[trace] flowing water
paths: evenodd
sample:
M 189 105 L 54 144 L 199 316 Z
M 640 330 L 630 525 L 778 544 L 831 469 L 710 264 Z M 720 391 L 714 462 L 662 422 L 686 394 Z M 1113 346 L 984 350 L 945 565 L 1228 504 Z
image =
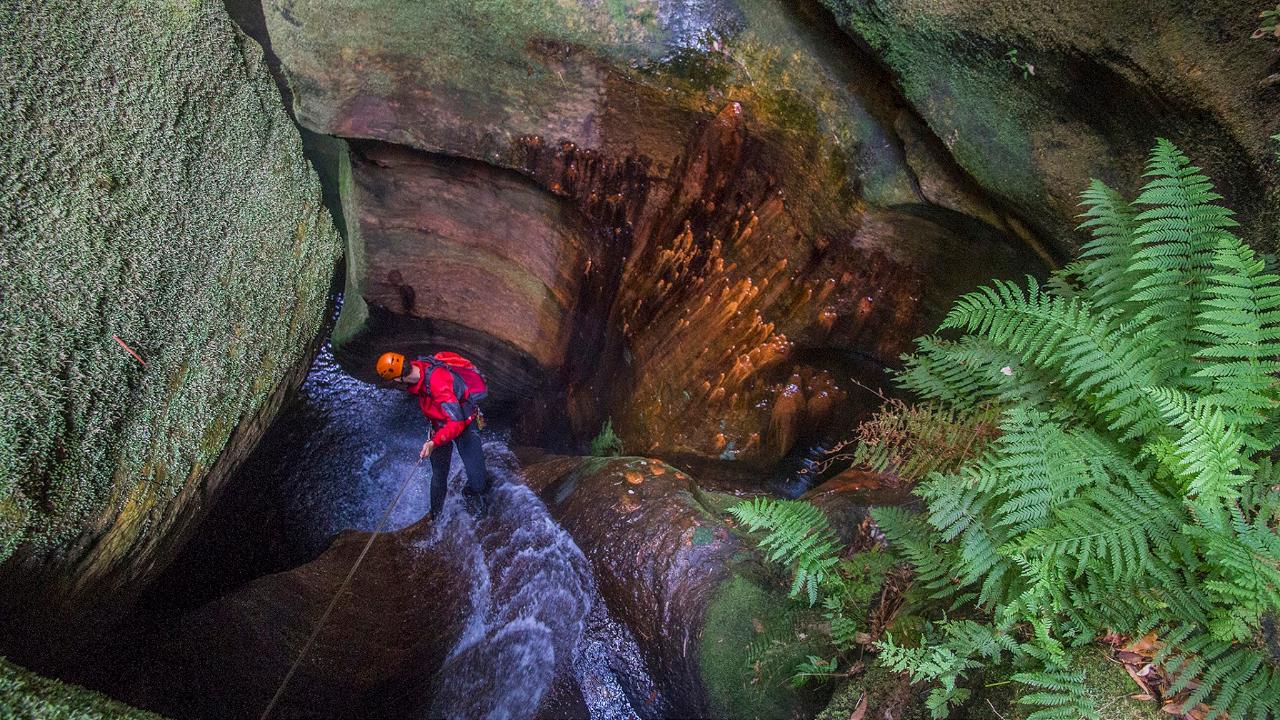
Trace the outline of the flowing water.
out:
M 488 512 L 477 521 L 463 509 L 459 490 L 464 478 L 455 454 L 444 512 L 419 543 L 464 559 L 468 572 L 454 586 L 430 591 L 464 594 L 471 611 L 460 637 L 430 682 L 430 717 L 531 718 L 542 708 L 545 716 L 572 715 L 600 720 L 659 717 L 664 706 L 629 631 L 611 618 L 596 588 L 588 561 L 569 535 L 552 519 L 543 503 L 522 482 L 518 463 L 501 436 L 486 434 L 484 448 L 492 485 Z M 387 532 L 412 525 L 427 511 L 430 468 L 414 466 L 427 428 L 414 399 L 403 392 L 377 389 L 345 375 L 326 346 L 318 356 L 297 398 L 286 407 L 259 448 L 237 475 L 222 502 L 154 596 L 194 595 L 191 606 L 261 575 L 294 567 L 316 556 L 342 529 L 372 530 L 407 477 L 415 475 L 390 518 Z M 170 617 L 193 608 L 167 608 Z M 208 558 L 233 558 L 221 564 Z

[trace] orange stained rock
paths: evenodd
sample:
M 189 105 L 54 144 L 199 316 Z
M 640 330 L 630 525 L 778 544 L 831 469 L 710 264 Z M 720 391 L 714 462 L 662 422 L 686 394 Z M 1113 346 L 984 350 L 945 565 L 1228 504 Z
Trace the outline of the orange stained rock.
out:
M 818 324 L 824 332 L 830 332 L 839 316 L 838 312 L 833 308 L 825 305 L 818 315 Z
M 836 280 L 829 278 L 823 284 L 821 289 L 814 300 L 814 304 L 820 304 L 826 300 L 826 299 L 836 287 Z
M 632 513 L 641 508 L 642 504 L 639 498 L 629 491 L 621 494 L 618 505 L 621 510 L 628 514 Z
M 775 453 L 780 456 L 789 451 L 797 438 L 799 425 L 805 413 L 806 399 L 803 390 L 803 380 L 799 374 L 793 374 L 788 381 L 779 390 L 774 400 L 770 415 L 768 440 Z

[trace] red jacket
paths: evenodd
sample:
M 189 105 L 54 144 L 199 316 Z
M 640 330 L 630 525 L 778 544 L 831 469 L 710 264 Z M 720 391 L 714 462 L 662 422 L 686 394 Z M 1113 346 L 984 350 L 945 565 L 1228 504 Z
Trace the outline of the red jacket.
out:
M 419 370 L 421 377 L 418 383 L 408 388 L 408 392 L 417 396 L 422 413 L 431 421 L 434 432 L 431 442 L 438 447 L 453 441 L 474 418 L 465 416 L 460 396 L 465 395 L 466 387 L 462 380 L 443 367 L 432 368 L 428 363 L 417 360 L 410 360 L 411 364 Z

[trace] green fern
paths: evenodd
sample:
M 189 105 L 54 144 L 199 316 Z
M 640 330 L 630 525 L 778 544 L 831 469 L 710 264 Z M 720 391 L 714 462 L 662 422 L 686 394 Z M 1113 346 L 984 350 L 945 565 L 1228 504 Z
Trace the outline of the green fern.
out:
M 980 664 L 998 661 L 1022 665 L 1014 680 L 1030 688 L 1020 701 L 1036 707 L 1030 718 L 1096 717 L 1068 652 L 1107 631 L 1138 635 L 1154 630 L 1167 645 L 1161 660 L 1175 674 L 1174 693 L 1185 692 L 1187 709 L 1203 701 L 1235 717 L 1273 717 L 1280 713 L 1280 676 L 1263 643 L 1263 619 L 1280 613 L 1280 478 L 1268 457 L 1280 439 L 1280 278 L 1229 230 L 1236 224 L 1209 182 L 1181 151 L 1162 139 L 1151 154 L 1147 184 L 1133 204 L 1097 181 L 1083 193 L 1084 227 L 1094 234 L 1079 259 L 1043 284 L 996 282 L 960 299 L 941 325 L 959 338 L 922 337 L 897 380 L 941 417 L 997 407 L 1000 433 L 970 459 L 927 474 L 915 488 L 928 509 L 918 517 L 897 508 L 873 509 L 873 516 L 897 553 L 916 567 L 916 597 L 954 609 L 977 607 L 987 623 L 944 623 L 929 647 L 910 649 L 884 642 L 881 662 L 938 684 L 929 697 L 934 713 L 945 712 L 964 699 L 963 676 Z
M 1098 708 L 1085 693 L 1085 673 L 1081 671 L 1072 671 L 1057 669 L 1013 674 L 1012 679 L 1035 689 L 1032 693 L 1020 697 L 1017 703 L 1040 708 L 1027 715 L 1027 720 L 1096 720 L 1101 717 Z
M 825 517 L 820 510 L 806 502 L 757 497 L 730 507 L 728 511 L 751 532 L 764 530 L 766 534 L 758 544 L 770 560 L 791 567 L 794 574 L 789 596 L 796 597 L 805 592 L 810 606 L 817 602 L 819 587 L 838 560 L 836 556 L 839 545 Z
M 590 455 L 608 457 L 622 455 L 625 451 L 622 440 L 615 432 L 610 418 L 605 421 L 596 437 L 592 439 L 590 446 Z

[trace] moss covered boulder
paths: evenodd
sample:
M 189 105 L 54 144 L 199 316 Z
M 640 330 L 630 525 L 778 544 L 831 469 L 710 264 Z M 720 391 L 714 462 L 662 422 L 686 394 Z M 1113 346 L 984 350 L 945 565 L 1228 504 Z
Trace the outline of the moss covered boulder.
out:
M 161 716 L 134 708 L 87 689 L 37 675 L 0 657 L 0 716 L 12 720 L 163 720 Z
M 1259 242 L 1274 230 L 1279 206 L 1272 135 L 1280 129 L 1278 59 L 1268 43 L 1250 39 L 1264 3 L 1241 0 L 1190 0 L 1173 4 L 1126 0 L 1099 3 L 1088 0 L 824 0 L 843 29 L 869 47 L 889 69 L 906 98 L 964 168 L 985 189 L 1021 213 L 1039 233 L 1052 239 L 1058 256 L 1072 256 L 1083 238 L 1075 233 L 1078 194 L 1094 176 L 1132 193 L 1132 168 L 1141 166 L 1155 136 L 1173 139 L 1207 169 L 1230 206 L 1242 214 L 1247 235 Z
M 0 615 L 12 636 L 40 633 L 86 610 L 114 605 L 163 566 L 230 469 L 256 441 L 289 385 L 301 379 L 322 318 L 340 243 L 257 44 L 237 32 L 218 1 L 77 0 L 6 3 L 0 13 L 5 32 L 0 43 L 0 174 L 0 545 Z M 47 637 L 24 653 L 49 650 Z
M 820 707 L 819 697 L 792 689 L 782 677 L 761 678 L 752 662 L 752 649 L 790 635 L 793 605 L 779 574 L 764 563 L 724 520 L 723 508 L 739 498 L 700 490 L 689 476 L 659 461 L 635 457 L 608 458 L 552 457 L 524 468 L 526 479 L 591 562 L 599 588 L 611 612 L 632 630 L 653 676 L 671 705 L 669 715 L 682 717 L 759 718 L 775 719 L 809 717 Z M 797 644 L 779 662 L 789 668 L 804 658 L 805 646 Z

